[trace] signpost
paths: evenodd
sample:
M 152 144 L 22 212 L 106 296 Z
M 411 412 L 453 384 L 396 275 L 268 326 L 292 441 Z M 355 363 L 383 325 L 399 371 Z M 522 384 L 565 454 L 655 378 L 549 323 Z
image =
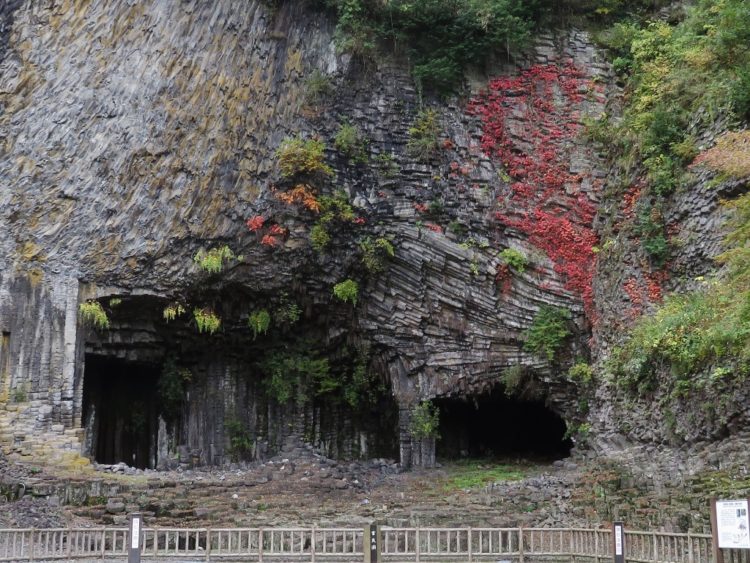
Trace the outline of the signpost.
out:
M 613 522 L 613 540 L 614 546 L 613 550 L 614 558 L 614 563 L 625 563 L 625 539 L 624 526 L 623 522 Z
M 366 542 L 365 549 L 365 563 L 379 563 L 379 557 L 380 537 L 378 525 L 373 522 L 369 527 L 365 529 Z
M 721 549 L 750 549 L 750 524 L 749 503 L 748 499 L 724 500 L 711 499 L 711 517 L 714 559 L 715 563 L 723 563 L 724 559 Z
M 129 518 L 128 563 L 140 563 L 141 559 L 141 546 L 142 524 L 142 515 L 139 513 L 132 513 Z

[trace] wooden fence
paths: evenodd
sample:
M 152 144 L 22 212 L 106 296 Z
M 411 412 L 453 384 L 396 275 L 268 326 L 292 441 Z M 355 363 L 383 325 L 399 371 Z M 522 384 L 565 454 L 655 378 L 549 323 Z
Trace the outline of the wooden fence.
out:
M 382 528 L 378 529 L 379 561 L 391 563 L 499 561 L 532 563 L 540 561 L 597 562 L 612 561 L 612 531 L 605 529 L 460 528 Z M 141 558 L 145 561 L 179 561 L 183 563 L 203 561 L 294 562 L 362 562 L 369 553 L 366 530 L 361 528 L 230 528 L 145 528 L 141 540 Z M 0 562 L 88 561 L 127 561 L 128 528 L 66 528 L 62 529 L 0 529 Z M 711 535 L 625 531 L 625 560 L 629 563 L 712 563 Z M 725 563 L 750 563 L 747 551 L 724 551 Z

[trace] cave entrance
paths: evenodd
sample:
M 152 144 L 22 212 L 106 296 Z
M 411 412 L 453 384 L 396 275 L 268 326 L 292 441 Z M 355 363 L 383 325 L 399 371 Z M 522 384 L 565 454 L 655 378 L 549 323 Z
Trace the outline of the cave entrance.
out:
M 156 364 L 127 361 L 115 358 L 86 354 L 83 396 L 84 402 L 83 420 L 89 434 L 89 453 L 97 463 L 110 464 L 122 462 L 137 468 L 154 468 L 156 464 L 156 437 L 158 425 L 157 382 L 162 367 Z
M 500 388 L 489 393 L 466 399 L 454 398 L 434 399 L 434 404 L 438 407 L 440 415 L 439 427 L 440 437 L 436 445 L 436 455 L 446 459 L 490 457 L 500 458 L 517 456 L 536 461 L 550 461 L 568 456 L 573 443 L 565 437 L 566 425 L 563 419 L 547 407 L 543 401 L 508 398 Z

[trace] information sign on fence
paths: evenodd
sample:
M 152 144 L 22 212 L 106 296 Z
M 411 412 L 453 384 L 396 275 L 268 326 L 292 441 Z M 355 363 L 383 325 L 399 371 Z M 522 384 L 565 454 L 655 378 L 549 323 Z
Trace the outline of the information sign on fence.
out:
M 750 549 L 750 522 L 748 514 L 748 499 L 742 499 L 740 500 L 717 500 L 715 504 L 716 518 L 716 535 L 719 548 L 728 549 Z

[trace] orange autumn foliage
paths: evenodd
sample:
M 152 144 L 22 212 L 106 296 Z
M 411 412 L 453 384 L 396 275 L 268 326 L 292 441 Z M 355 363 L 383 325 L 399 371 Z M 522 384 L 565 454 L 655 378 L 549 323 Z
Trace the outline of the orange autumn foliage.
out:
M 276 197 L 281 201 L 289 205 L 296 204 L 301 204 L 307 209 L 316 213 L 320 212 L 320 204 L 311 186 L 304 184 L 297 184 L 292 190 L 285 192 L 276 194 Z

